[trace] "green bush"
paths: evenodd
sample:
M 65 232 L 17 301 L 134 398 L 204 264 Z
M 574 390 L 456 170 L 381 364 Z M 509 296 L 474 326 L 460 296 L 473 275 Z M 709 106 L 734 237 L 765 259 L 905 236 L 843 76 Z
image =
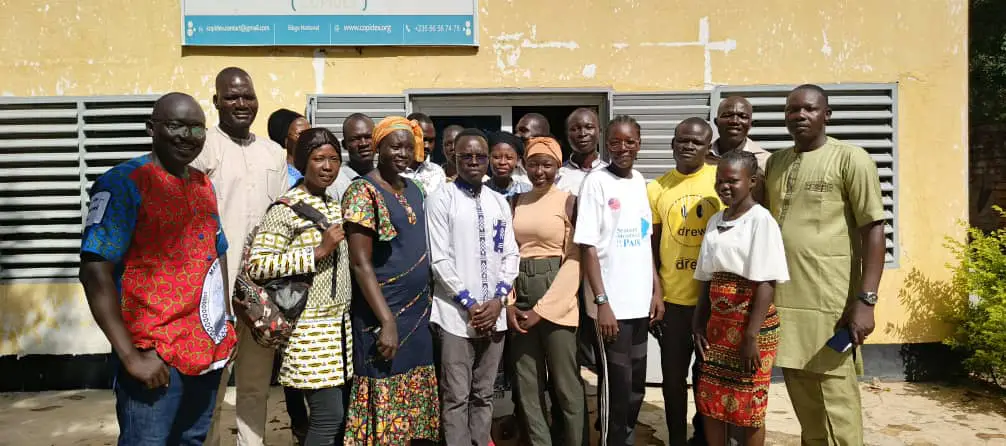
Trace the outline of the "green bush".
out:
M 967 228 L 968 242 L 948 238 L 945 244 L 953 253 L 957 260 L 956 264 L 947 265 L 953 270 L 952 288 L 953 298 L 951 316 L 956 326 L 955 332 L 944 342 L 965 356 L 964 367 L 976 378 L 1000 385 L 1004 384 L 1001 380 L 1006 374 L 1006 228 L 987 233 L 971 227 Z M 995 210 L 1005 219 L 1006 214 L 1001 207 L 995 206 Z

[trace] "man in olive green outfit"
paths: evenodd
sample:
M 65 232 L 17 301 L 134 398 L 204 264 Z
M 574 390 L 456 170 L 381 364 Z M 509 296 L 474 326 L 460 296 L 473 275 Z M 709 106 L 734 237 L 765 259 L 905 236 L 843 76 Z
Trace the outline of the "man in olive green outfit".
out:
M 781 227 L 791 282 L 777 285 L 775 301 L 784 329 L 776 362 L 783 370 L 786 386 L 802 428 L 802 445 L 863 445 L 863 434 L 860 392 L 856 377 L 863 370 L 857 349 L 874 330 L 874 309 L 877 299 L 876 293 L 884 266 L 885 244 L 883 224 L 884 216 L 877 168 L 867 151 L 826 136 L 826 127 L 831 115 L 826 93 L 817 85 L 801 85 L 788 94 L 785 110 L 786 124 L 795 146 L 772 154 L 766 165 L 766 188 L 769 207 Z M 854 347 L 843 354 L 825 344 L 839 330 L 849 330 Z

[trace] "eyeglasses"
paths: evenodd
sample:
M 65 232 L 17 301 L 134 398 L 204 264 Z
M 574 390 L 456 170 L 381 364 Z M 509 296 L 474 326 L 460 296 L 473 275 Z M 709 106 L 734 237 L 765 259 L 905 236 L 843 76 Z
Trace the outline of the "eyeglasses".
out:
M 489 155 L 482 154 L 460 153 L 456 155 L 457 160 L 464 162 L 476 161 L 480 164 L 484 164 L 488 163 Z
M 626 140 L 619 140 L 611 139 L 606 142 L 607 147 L 608 151 L 617 152 L 621 152 L 633 150 L 638 150 L 639 145 L 639 141 L 634 139 Z
M 152 119 L 151 122 L 159 123 L 163 125 L 166 130 L 171 134 L 185 136 L 187 134 L 194 137 L 201 137 L 205 136 L 206 128 L 204 124 L 188 124 L 177 121 L 169 120 Z

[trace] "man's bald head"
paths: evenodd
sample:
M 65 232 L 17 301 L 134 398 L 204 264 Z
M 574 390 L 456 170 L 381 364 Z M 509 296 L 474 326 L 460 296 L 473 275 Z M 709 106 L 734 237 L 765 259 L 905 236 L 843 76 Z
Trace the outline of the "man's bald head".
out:
M 741 96 L 730 96 L 720 102 L 717 113 L 718 115 L 729 109 L 740 108 L 747 112 L 749 115 L 753 113 L 753 108 L 751 103 L 745 98 Z
M 689 117 L 679 123 L 675 129 L 675 137 L 676 137 L 684 133 L 693 133 L 703 135 L 711 141 L 712 135 L 712 129 L 708 122 L 704 119 L 699 117 Z
M 219 72 L 215 80 L 215 87 L 218 93 L 228 85 L 235 81 L 244 82 L 251 84 L 251 77 L 244 69 L 237 67 L 227 67 Z
M 551 135 L 550 125 L 548 119 L 540 113 L 528 113 L 521 117 L 517 125 L 515 134 L 525 141 L 525 142 L 531 138 L 536 137 L 543 137 Z
M 176 119 L 190 114 L 194 116 L 198 115 L 205 125 L 205 115 L 202 109 L 196 100 L 191 96 L 187 94 L 178 92 L 173 92 L 161 96 L 154 104 L 151 116 L 153 120 L 167 120 Z

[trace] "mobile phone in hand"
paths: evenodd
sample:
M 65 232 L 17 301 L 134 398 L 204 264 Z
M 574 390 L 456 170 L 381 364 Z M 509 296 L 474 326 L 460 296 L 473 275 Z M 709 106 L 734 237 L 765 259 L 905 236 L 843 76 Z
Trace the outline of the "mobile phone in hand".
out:
M 853 345 L 851 333 L 847 327 L 843 327 L 838 330 L 833 337 L 828 340 L 826 344 L 828 347 L 839 353 L 846 353 Z

